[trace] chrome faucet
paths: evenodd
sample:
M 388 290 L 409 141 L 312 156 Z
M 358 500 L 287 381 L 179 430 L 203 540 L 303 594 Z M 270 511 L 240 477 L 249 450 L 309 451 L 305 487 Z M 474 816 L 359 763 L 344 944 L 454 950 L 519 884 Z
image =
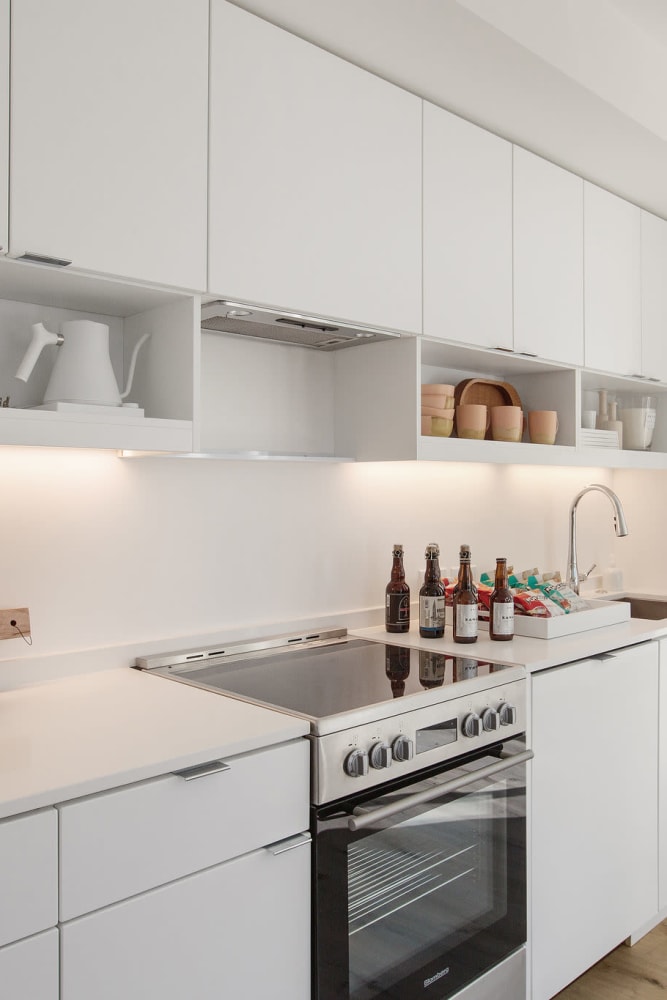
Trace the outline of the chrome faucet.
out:
M 618 537 L 627 536 L 628 530 L 622 505 L 617 495 L 609 488 L 600 484 L 591 484 L 580 491 L 572 502 L 569 513 L 569 538 L 567 572 L 567 584 L 579 595 L 580 583 L 584 581 L 590 574 L 595 564 L 585 573 L 580 574 L 578 569 L 577 560 L 576 531 L 576 512 L 578 503 L 585 494 L 591 491 L 598 491 L 604 493 L 609 499 L 614 509 L 614 518 L 615 532 Z

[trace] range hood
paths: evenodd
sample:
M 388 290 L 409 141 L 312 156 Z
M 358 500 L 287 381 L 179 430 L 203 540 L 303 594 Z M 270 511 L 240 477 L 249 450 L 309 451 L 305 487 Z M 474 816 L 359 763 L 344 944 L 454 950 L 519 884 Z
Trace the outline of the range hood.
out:
M 400 337 L 399 333 L 363 326 L 350 326 L 336 322 L 289 312 L 280 312 L 262 307 L 226 300 L 218 300 L 203 305 L 201 327 L 205 330 L 229 333 L 278 343 L 329 351 Z

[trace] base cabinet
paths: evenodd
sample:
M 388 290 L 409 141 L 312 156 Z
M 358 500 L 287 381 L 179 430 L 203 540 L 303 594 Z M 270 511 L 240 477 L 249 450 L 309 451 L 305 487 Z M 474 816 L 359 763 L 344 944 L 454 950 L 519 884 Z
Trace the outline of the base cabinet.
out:
M 58 931 L 54 928 L 45 932 L 4 947 L 0 949 L 0 995 L 8 1000 L 59 1000 L 59 980 Z
M 309 1000 L 310 988 L 310 837 L 304 833 L 309 824 L 309 748 L 306 740 L 298 739 L 64 803 L 60 807 L 60 878 L 61 1000 L 183 1000 L 258 1000 Z
M 310 941 L 310 910 L 309 903 L 310 851 L 305 840 L 303 846 L 274 855 L 269 847 L 62 925 L 62 1000 L 145 1000 L 148 996 L 168 1000 L 207 1000 L 214 997 L 253 1000 L 263 996 L 272 1000 L 308 1000 L 310 993 L 309 957 Z
M 654 642 L 541 672 L 532 676 L 532 742 L 535 756 L 532 767 L 532 1000 L 549 999 L 657 914 L 657 869 L 658 647 Z
M 659 872 L 659 912 L 667 911 L 667 640 L 661 640 L 660 645 L 660 671 L 659 718 L 660 722 L 659 731 L 659 782 L 658 791 L 659 813 L 659 856 L 658 860 Z

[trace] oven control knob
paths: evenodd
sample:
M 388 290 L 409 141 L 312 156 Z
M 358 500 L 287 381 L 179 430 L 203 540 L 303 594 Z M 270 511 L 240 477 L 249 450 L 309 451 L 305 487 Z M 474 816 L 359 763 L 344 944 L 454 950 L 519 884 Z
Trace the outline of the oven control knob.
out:
M 402 762 L 407 761 L 412 759 L 414 755 L 414 745 L 412 740 L 408 737 L 404 735 L 400 735 L 393 741 L 392 750 L 394 760 Z
M 469 713 L 464 719 L 462 725 L 462 732 L 465 737 L 476 737 L 481 734 L 482 726 L 482 721 L 477 713 Z
M 389 744 L 383 741 L 378 741 L 371 746 L 369 753 L 369 758 L 370 766 L 375 769 L 382 769 L 390 766 L 392 762 L 392 750 Z
M 515 725 L 517 716 L 516 707 L 508 703 L 504 702 L 499 705 L 498 712 L 501 725 Z
M 344 769 L 346 774 L 351 777 L 362 777 L 368 773 L 369 761 L 368 755 L 365 750 L 355 749 L 346 758 L 344 764 Z
M 489 707 L 484 710 L 481 717 L 484 731 L 489 732 L 497 730 L 499 725 L 499 713 L 495 710 Z

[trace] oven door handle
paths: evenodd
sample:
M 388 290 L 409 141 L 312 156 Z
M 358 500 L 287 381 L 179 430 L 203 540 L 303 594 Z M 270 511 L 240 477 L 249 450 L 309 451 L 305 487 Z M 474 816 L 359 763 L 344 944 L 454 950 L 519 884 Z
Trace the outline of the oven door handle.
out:
M 355 832 L 410 808 L 454 792 L 466 786 L 495 775 L 517 765 L 532 759 L 534 755 L 532 750 L 527 750 L 520 753 L 506 756 L 499 761 L 481 768 L 461 777 L 453 779 L 436 787 L 408 795 L 397 802 L 370 811 L 354 810 L 355 815 L 348 820 L 348 827 L 350 831 Z

